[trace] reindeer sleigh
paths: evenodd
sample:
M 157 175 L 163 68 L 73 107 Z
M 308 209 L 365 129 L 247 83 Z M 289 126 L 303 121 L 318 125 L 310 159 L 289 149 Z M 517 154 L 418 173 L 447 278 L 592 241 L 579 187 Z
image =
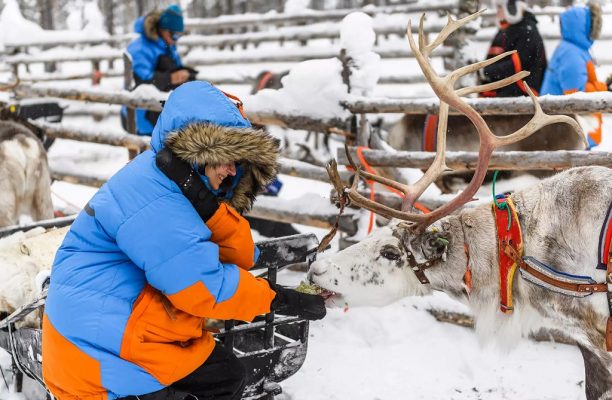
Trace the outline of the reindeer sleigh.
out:
M 29 279 L 22 280 L 22 287 L 28 287 L 32 300 L 21 307 L 12 307 L 10 315 L 0 312 L 0 347 L 10 353 L 14 375 L 13 390 L 21 393 L 24 375 L 35 381 L 46 391 L 42 376 L 42 362 L 40 317 L 46 296 L 45 272 L 39 273 L 41 267 L 50 268 L 55 253 L 68 229 L 53 229 L 38 235 L 27 233 L 12 246 L 0 241 L 0 279 L 14 278 L 17 270 L 30 273 Z M 223 328 L 209 328 L 215 332 L 215 339 L 232 349 L 243 362 L 247 371 L 247 384 L 242 398 L 255 399 L 272 399 L 283 391 L 279 383 L 296 373 L 305 361 L 308 344 L 309 321 L 294 317 L 277 315 L 273 312 L 264 316 L 257 317 L 251 324 L 234 321 L 225 321 Z M 257 242 L 261 254 L 253 271 L 275 283 L 278 271 L 290 265 L 313 262 L 319 242 L 314 234 L 301 234 Z M 6 309 L 6 302 L 11 300 L 10 294 L 0 292 L 0 306 Z M 38 276 L 41 294 L 35 297 L 34 276 Z
M 541 128 L 556 123 L 563 123 L 582 137 L 580 128 L 574 119 L 566 116 L 550 116 L 543 113 L 534 95 L 529 91 L 536 113 L 525 126 L 506 136 L 496 136 L 481 116 L 459 97 L 512 84 L 527 76 L 528 72 L 521 72 L 498 82 L 455 90 L 454 86 L 459 78 L 511 54 L 505 53 L 486 61 L 463 67 L 443 77 L 438 77 L 428 62 L 428 55 L 453 32 L 481 14 L 480 12 L 460 20 L 450 18 L 446 26 L 431 44 L 426 44 L 423 34 L 423 17 L 420 22 L 418 46 L 414 40 L 409 26 L 407 32 L 410 45 L 427 79 L 440 101 L 436 156 L 432 165 L 418 182 L 408 185 L 365 172 L 350 160 L 357 174 L 352 186 L 347 188 L 340 179 L 335 161 L 327 165 L 330 178 L 338 193 L 341 207 L 350 203 L 391 219 L 392 223 L 359 243 L 312 265 L 308 280 L 322 288 L 336 304 L 361 305 L 384 305 L 406 296 L 425 295 L 434 290 L 442 291 L 470 306 L 475 314 L 477 334 L 507 342 L 542 328 L 556 328 L 576 341 L 583 355 L 585 367 L 587 400 L 612 398 L 612 169 L 601 167 L 575 168 L 552 177 L 531 188 L 497 198 L 493 204 L 460 210 L 461 206 L 471 201 L 484 180 L 491 155 L 495 149 L 519 142 Z M 479 164 L 468 186 L 450 202 L 427 214 L 413 213 L 413 205 L 427 187 L 448 170 L 445 159 L 448 112 L 451 106 L 467 117 L 477 130 L 480 139 Z M 394 188 L 404 194 L 401 209 L 397 210 L 370 200 L 356 190 L 360 177 Z

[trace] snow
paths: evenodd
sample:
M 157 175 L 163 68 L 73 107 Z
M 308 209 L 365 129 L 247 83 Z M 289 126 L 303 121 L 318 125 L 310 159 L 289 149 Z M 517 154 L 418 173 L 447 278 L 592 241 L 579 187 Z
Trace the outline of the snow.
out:
M 329 310 L 324 320 L 311 323 L 306 363 L 298 373 L 281 384 L 284 391 L 278 400 L 385 399 L 403 399 L 568 400 L 584 399 L 584 374 L 581 356 L 575 347 L 552 343 L 535 343 L 524 339 L 510 354 L 482 344 L 472 330 L 438 322 L 425 310 L 432 308 L 468 312 L 465 308 L 441 293 L 426 297 L 405 299 L 383 308 L 353 308 L 343 311 L 343 305 Z M 344 117 L 348 115 L 337 103 L 350 97 L 347 88 L 340 78 L 341 63 L 335 58 L 298 63 L 264 63 L 198 67 L 202 77 L 255 75 L 263 69 L 291 72 L 283 80 L 284 88 L 278 91 L 264 90 L 254 96 L 244 96 L 251 88 L 240 85 L 222 88 L 242 96 L 248 108 L 328 118 Z M 406 15 L 370 18 L 360 12 L 347 16 L 342 26 L 339 48 L 344 47 L 354 60 L 351 79 L 351 96 L 432 97 L 432 92 L 426 84 L 404 85 L 376 85 L 379 76 L 421 74 L 414 59 L 381 60 L 373 51 L 373 27 L 406 24 Z M 61 38 L 104 36 L 102 18 L 94 3 L 82 3 L 84 20 L 72 14 L 69 23 L 70 30 L 49 32 L 24 19 L 15 0 L 6 0 L 0 19 L 0 44 Z M 105 177 L 110 176 L 128 162 L 127 151 L 123 148 L 57 139 L 48 155 L 51 168 Z M 280 195 L 287 205 L 305 210 L 332 211 L 336 208 L 329 204 L 330 184 L 281 175 L 284 185 Z M 81 210 L 97 189 L 56 181 L 52 187 L 55 208 L 74 212 Z M 110 113 L 102 122 L 86 117 L 66 116 L 66 122 L 97 130 L 116 131 L 120 125 L 117 113 Z M 281 47 L 274 43 L 264 43 L 253 53 L 268 54 L 314 51 L 330 48 L 329 40 L 310 42 L 307 49 L 289 45 Z M 60 58 L 93 51 L 99 55 L 114 49 L 102 46 L 92 50 L 55 48 L 37 54 Z M 536 183 L 536 178 L 524 176 L 511 181 L 497 182 L 498 193 Z M 612 117 L 605 116 L 605 135 L 598 150 L 612 151 Z M 11 394 L 0 380 L 0 400 L 35 400 L 32 394 Z M 558 32 L 558 20 L 540 17 L 540 28 L 544 34 Z M 303 274 L 287 271 L 278 276 L 283 284 L 296 284 L 305 278 Z M 306 1 L 295 0 L 287 3 L 285 13 L 305 13 Z M 90 68 L 90 64 L 73 62 L 61 64 L 62 72 L 68 73 Z M 383 48 L 407 46 L 405 38 L 392 38 L 376 45 Z M 162 95 L 151 87 L 141 86 L 134 95 L 157 98 Z M 106 90 L 121 89 L 121 79 L 103 79 L 102 87 Z M 606 54 L 610 41 L 597 41 L 593 50 L 596 56 Z M 488 45 L 485 41 L 473 45 L 475 57 L 482 58 Z M 491 187 L 485 186 L 478 193 L 480 203 L 490 201 Z M 191 57 L 219 55 L 220 51 L 193 50 Z M 302 232 L 314 232 L 320 238 L 328 231 L 299 225 Z M 86 81 L 54 83 L 62 87 L 85 87 Z M 11 360 L 0 350 L 0 365 L 7 369 Z M 405 170 L 404 175 L 411 179 L 419 178 L 421 171 Z M 484 28 L 478 34 L 491 38 L 496 28 Z M 597 68 L 602 80 L 611 69 L 609 65 Z M 435 58 L 431 61 L 437 71 L 443 70 L 442 59 Z M 438 23 L 441 18 L 431 13 L 426 25 Z M 557 42 L 549 40 L 546 44 L 549 58 Z M 440 195 L 434 187 L 425 195 L 433 197 Z M 589 98 L 600 97 L 604 100 L 608 94 L 591 94 Z M 612 23 L 604 23 L 604 30 L 612 28 Z M 33 72 L 42 70 L 41 66 L 33 66 Z M 577 99 L 587 95 L 574 93 Z M 336 240 L 331 251 L 338 249 Z

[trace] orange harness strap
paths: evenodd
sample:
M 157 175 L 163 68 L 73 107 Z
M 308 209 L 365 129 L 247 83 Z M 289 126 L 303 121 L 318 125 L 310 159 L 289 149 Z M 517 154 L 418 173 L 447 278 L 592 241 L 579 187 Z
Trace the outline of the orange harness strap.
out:
M 365 159 L 363 155 L 363 151 L 370 148 L 366 146 L 361 146 L 357 148 L 357 155 L 360 162 L 363 166 L 366 171 L 373 175 L 377 175 L 376 171 L 374 171 Z M 367 181 L 370 188 L 370 200 L 374 201 L 375 197 L 374 182 L 372 181 Z M 413 207 L 425 213 L 429 213 L 430 211 L 428 208 L 419 203 L 415 203 Z M 374 212 L 370 212 L 370 217 L 368 229 L 368 233 L 372 232 L 374 221 Z M 399 196 L 403 198 L 404 194 L 396 189 L 385 185 L 388 189 Z
M 507 314 L 511 314 L 513 310 L 512 296 L 513 282 L 518 263 L 504 251 L 507 245 L 511 246 L 518 254 L 522 258 L 523 251 L 522 235 L 517 213 L 511 198 L 503 196 L 498 196 L 495 200 L 496 204 L 492 204 L 493 213 L 495 218 L 498 240 L 499 268 L 500 276 L 500 307 L 501 311 Z M 505 206 L 497 206 L 505 203 Z

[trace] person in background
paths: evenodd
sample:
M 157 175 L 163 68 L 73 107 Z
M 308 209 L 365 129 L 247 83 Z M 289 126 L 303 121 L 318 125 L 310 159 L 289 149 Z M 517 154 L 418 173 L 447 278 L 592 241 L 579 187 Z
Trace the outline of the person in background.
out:
M 544 44 L 537 27 L 537 21 L 534 15 L 529 11 L 525 2 L 513 0 L 497 0 L 497 18 L 499 29 L 488 51 L 487 58 L 488 59 L 508 51 L 516 50 L 516 53 L 484 68 L 479 71 L 479 80 L 481 84 L 501 80 L 521 71 L 529 71 L 530 75 L 524 80 L 535 93 L 539 93 L 547 63 Z M 519 81 L 514 84 L 492 91 L 482 93 L 482 97 L 515 97 L 528 95 L 523 81 Z
M 562 39 L 554 53 L 549 65 L 546 71 L 542 87 L 541 94 L 562 95 L 578 92 L 595 92 L 608 90 L 606 83 L 600 82 L 597 78 L 593 59 L 589 51 L 595 40 L 599 37 L 602 26 L 602 13 L 601 6 L 595 2 L 590 2 L 587 7 L 579 6 L 571 7 L 560 15 L 560 27 Z M 602 113 L 597 113 L 590 117 L 580 117 L 579 122 L 587 128 L 587 138 L 590 147 L 596 146 L 601 142 L 602 128 Z
M 184 31 L 184 23 L 181 8 L 177 5 L 171 5 L 163 11 L 153 11 L 145 16 L 138 18 L 134 24 L 134 30 L 141 35 L 127 46 L 127 51 L 132 59 L 133 78 L 136 86 L 143 84 L 152 84 L 159 90 L 163 92 L 169 92 L 183 83 L 197 79 L 197 71 L 183 65 L 175 45 Z M 141 109 L 136 109 L 136 133 L 140 135 L 150 135 L 160 113 Z M 127 126 L 127 110 L 124 106 L 121 113 L 124 130 Z
M 171 93 L 152 133 L 151 149 L 142 153 L 116 173 L 94 196 L 75 220 L 57 252 L 52 269 L 42 329 L 43 379 L 57 400 L 126 398 L 133 400 L 183 399 L 188 393 L 198 399 L 239 400 L 247 378 L 245 368 L 231 350 L 216 342 L 204 325 L 207 318 L 251 321 L 255 316 L 272 311 L 313 320 L 323 318 L 326 312 L 323 298 L 275 285 L 248 272 L 259 256 L 248 224 L 241 214 L 251 208 L 256 194 L 272 180 L 277 172 L 279 151 L 277 140 L 263 131 L 254 129 L 244 115 L 240 103 L 236 104 L 222 92 L 207 82 L 197 81 L 183 84 Z

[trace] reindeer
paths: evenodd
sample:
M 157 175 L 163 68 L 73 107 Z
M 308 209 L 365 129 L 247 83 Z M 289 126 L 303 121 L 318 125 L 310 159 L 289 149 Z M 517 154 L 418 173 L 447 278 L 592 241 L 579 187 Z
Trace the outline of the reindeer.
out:
M 26 216 L 35 221 L 53 218 L 53 208 L 51 198 L 51 180 L 46 153 L 40 141 L 31 131 L 21 124 L 11 121 L 0 121 L 0 227 L 18 224 L 21 216 Z
M 525 126 L 506 136 L 495 136 L 482 117 L 459 96 L 499 88 L 522 79 L 527 72 L 521 72 L 500 81 L 484 85 L 455 90 L 454 85 L 461 76 L 475 71 L 512 53 L 506 53 L 485 61 L 463 67 L 443 77 L 438 77 L 428 62 L 428 55 L 454 31 L 480 15 L 482 11 L 460 20 L 450 19 L 432 44 L 425 44 L 422 17 L 416 46 L 409 24 L 407 32 L 409 43 L 429 83 L 441 101 L 436 156 L 432 165 L 418 182 L 408 185 L 370 174 L 355 166 L 356 177 L 350 190 L 341 182 L 335 162 L 328 164 L 328 172 L 343 205 L 348 202 L 391 219 L 393 223 L 353 246 L 312 264 L 308 277 L 311 282 L 325 289 L 325 294 L 340 304 L 382 306 L 406 296 L 425 295 L 434 290 L 442 291 L 470 305 L 475 315 L 477 333 L 510 345 L 514 339 L 543 327 L 556 328 L 576 340 L 582 352 L 585 364 L 587 399 L 612 399 L 612 351 L 612 335 L 606 337 L 606 327 L 612 334 L 612 321 L 605 292 L 612 303 L 612 264 L 607 271 L 594 268 L 606 264 L 611 255 L 598 256 L 599 235 L 606 220 L 610 219 L 612 196 L 612 169 L 601 167 L 575 168 L 552 177 L 531 188 L 514 193 L 505 200 L 506 208 L 499 214 L 500 222 L 506 212 L 513 216 L 511 226 L 496 221 L 497 212 L 489 205 L 455 211 L 471 200 L 482 183 L 493 150 L 523 140 L 542 127 L 557 123 L 566 123 L 578 133 L 580 128 L 574 119 L 564 116 L 551 116 L 544 114 L 534 95 L 529 91 L 536 113 Z M 450 202 L 428 214 L 412 213 L 414 203 L 429 185 L 448 169 L 445 164 L 447 121 L 449 105 L 468 117 L 480 136 L 479 163 L 468 186 Z M 360 176 L 392 187 L 404 193 L 401 209 L 397 210 L 370 200 L 356 191 Z M 521 228 L 522 246 L 514 238 L 498 240 L 498 234 Z M 501 259 L 515 263 L 524 279 L 513 276 L 514 268 L 499 270 Z M 583 280 L 563 274 L 586 276 Z M 541 264 L 546 264 L 559 272 L 552 272 Z M 548 279 L 546 273 L 555 277 L 556 281 Z M 563 281 L 572 281 L 572 285 L 562 285 Z

